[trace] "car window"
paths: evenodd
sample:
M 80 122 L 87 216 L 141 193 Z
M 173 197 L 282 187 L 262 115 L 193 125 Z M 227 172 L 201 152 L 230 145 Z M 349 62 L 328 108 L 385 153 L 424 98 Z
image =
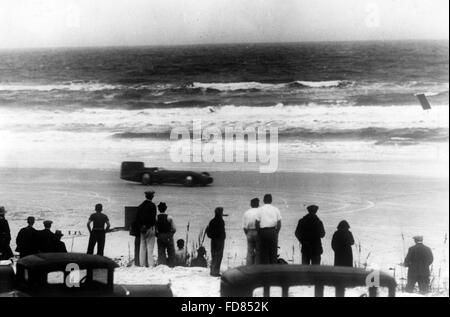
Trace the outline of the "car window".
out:
M 47 275 L 47 283 L 50 284 L 66 284 L 67 286 L 80 284 L 81 281 L 85 278 L 87 274 L 87 270 L 72 270 L 65 278 L 65 273 L 61 271 L 49 272 Z
M 101 283 L 106 285 L 107 283 L 108 285 L 108 270 L 106 269 L 94 269 L 93 272 L 93 281 Z
M 60 271 L 56 271 L 58 272 L 51 272 L 47 274 L 47 283 L 50 284 L 63 284 L 64 282 L 64 272 Z

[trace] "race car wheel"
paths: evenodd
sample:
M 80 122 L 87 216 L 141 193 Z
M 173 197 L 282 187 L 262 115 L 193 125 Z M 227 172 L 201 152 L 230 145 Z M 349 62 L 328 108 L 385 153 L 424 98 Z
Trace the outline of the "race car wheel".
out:
M 141 181 L 143 185 L 150 185 L 151 183 L 151 175 L 147 173 L 146 173 L 142 175 Z
M 188 176 L 185 178 L 184 185 L 187 186 L 193 186 L 194 184 L 194 180 L 192 176 Z

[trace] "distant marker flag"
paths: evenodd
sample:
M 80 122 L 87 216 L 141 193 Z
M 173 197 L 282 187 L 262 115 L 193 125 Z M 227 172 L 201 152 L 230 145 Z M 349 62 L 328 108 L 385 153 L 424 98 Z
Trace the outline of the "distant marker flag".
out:
M 421 104 L 423 109 L 426 110 L 430 110 L 431 108 L 431 106 L 426 97 L 425 94 L 416 94 L 416 95 L 419 100 Z

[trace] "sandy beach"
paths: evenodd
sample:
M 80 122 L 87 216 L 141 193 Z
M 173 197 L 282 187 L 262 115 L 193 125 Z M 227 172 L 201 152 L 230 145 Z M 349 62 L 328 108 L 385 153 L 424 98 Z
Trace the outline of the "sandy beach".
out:
M 327 234 L 323 242 L 324 247 L 323 264 L 333 264 L 333 254 L 330 244 L 332 235 L 338 222 L 345 219 L 349 222 L 356 241 L 353 251 L 356 265 L 379 269 L 390 272 L 402 283 L 401 277 L 406 273 L 400 264 L 408 247 L 412 245 L 412 236 L 418 234 L 425 235 L 425 243 L 431 247 L 435 256 L 433 267 L 433 287 L 448 290 L 448 244 L 444 245 L 444 240 L 448 232 L 448 179 L 382 175 L 299 173 L 285 173 L 265 174 L 232 171 L 234 172 L 211 172 L 216 182 L 210 187 L 188 188 L 180 186 L 151 186 L 156 191 L 155 202 L 164 201 L 168 204 L 168 211 L 174 218 L 178 229 L 174 239 L 185 238 L 187 225 L 190 224 L 189 249 L 210 220 L 215 206 L 223 206 L 230 216 L 226 220 L 227 237 L 222 270 L 241 265 L 245 259 L 246 243 L 241 227 L 242 214 L 248 208 L 249 200 L 271 192 L 274 197 L 274 204 L 280 208 L 283 218 L 280 236 L 281 256 L 291 263 L 300 263 L 299 243 L 293 234 L 298 221 L 305 213 L 305 206 L 314 203 L 320 205 L 319 216 L 324 223 Z M 119 180 L 118 171 L 104 170 L 48 169 L 0 169 L 0 200 L 9 211 L 7 218 L 10 224 L 13 238 L 24 224 L 26 217 L 32 215 L 38 219 L 36 228 L 41 229 L 43 219 L 50 219 L 54 221 L 53 229 L 61 229 L 65 234 L 64 240 L 69 250 L 84 253 L 87 246 L 86 223 L 95 203 L 102 203 L 113 227 L 124 226 L 124 206 L 138 205 L 143 199 L 143 193 L 148 187 Z M 118 232 L 107 235 L 105 255 L 126 263 L 133 255 L 133 238 L 126 232 Z M 194 277 L 201 281 L 215 280 L 201 270 L 182 269 L 182 274 Z M 139 268 L 119 268 L 118 279 L 131 281 Z M 186 296 L 205 296 L 209 293 L 193 289 L 180 291 Z M 152 281 L 158 280 L 159 270 L 149 272 Z M 209 254 L 209 238 L 204 241 Z M 181 273 L 175 269 L 172 274 L 174 278 Z M 74 230 L 82 235 L 73 237 Z

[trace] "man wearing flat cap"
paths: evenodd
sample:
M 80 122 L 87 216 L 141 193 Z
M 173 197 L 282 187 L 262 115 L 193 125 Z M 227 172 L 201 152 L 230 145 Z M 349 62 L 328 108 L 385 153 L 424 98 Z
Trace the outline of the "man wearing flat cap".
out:
M 176 227 L 172 217 L 166 213 L 167 207 L 166 202 L 160 202 L 158 205 L 158 209 L 160 213 L 158 214 L 156 222 L 157 236 L 158 258 L 158 264 L 167 265 L 170 267 L 173 267 L 175 263 L 175 254 L 174 239 L 173 237 L 176 231 Z
M 43 223 L 44 225 L 44 229 L 40 231 L 38 231 L 38 246 L 37 248 L 39 253 L 48 253 L 55 252 L 56 248 L 56 238 L 55 234 L 51 231 L 51 227 L 53 222 L 49 220 L 45 220 Z
M 226 238 L 225 225 L 223 217 L 229 216 L 223 213 L 224 210 L 223 207 L 217 207 L 214 212 L 215 212 L 215 217 L 210 221 L 206 231 L 207 236 L 211 239 L 211 256 L 210 275 L 216 277 L 220 277 L 220 269 L 223 256 L 225 240 Z
M 0 206 L 0 260 L 9 260 L 13 255 L 10 245 L 11 236 L 10 231 L 9 224 L 5 217 L 6 213 L 7 213 L 6 209 L 2 206 Z
M 140 237 L 139 260 L 140 266 L 147 267 L 153 267 L 154 263 L 153 255 L 156 238 L 156 206 L 152 201 L 154 197 L 155 191 L 146 191 L 145 194 L 146 199 L 138 208 L 136 219 L 136 227 L 139 231 Z
M 429 267 L 433 262 L 433 255 L 431 249 L 423 244 L 423 236 L 414 236 L 413 239 L 415 241 L 415 245 L 409 248 L 407 255 L 405 259 L 404 264 L 408 269 L 406 291 L 412 293 L 417 282 L 418 284 L 420 293 L 425 294 L 429 292 L 430 276 L 430 272 Z
M 321 240 L 325 235 L 324 227 L 322 221 L 316 216 L 319 207 L 315 205 L 311 205 L 307 207 L 308 214 L 298 221 L 298 225 L 296 229 L 295 234 L 301 245 L 302 260 L 302 264 L 307 265 L 320 265 L 321 260 L 321 256 L 323 252 Z
M 35 222 L 35 218 L 31 216 L 27 218 L 27 223 L 28 225 L 20 230 L 17 236 L 16 241 L 17 246 L 16 251 L 20 253 L 20 258 L 37 253 L 37 244 L 36 242 L 38 234 L 37 230 L 33 227 Z

